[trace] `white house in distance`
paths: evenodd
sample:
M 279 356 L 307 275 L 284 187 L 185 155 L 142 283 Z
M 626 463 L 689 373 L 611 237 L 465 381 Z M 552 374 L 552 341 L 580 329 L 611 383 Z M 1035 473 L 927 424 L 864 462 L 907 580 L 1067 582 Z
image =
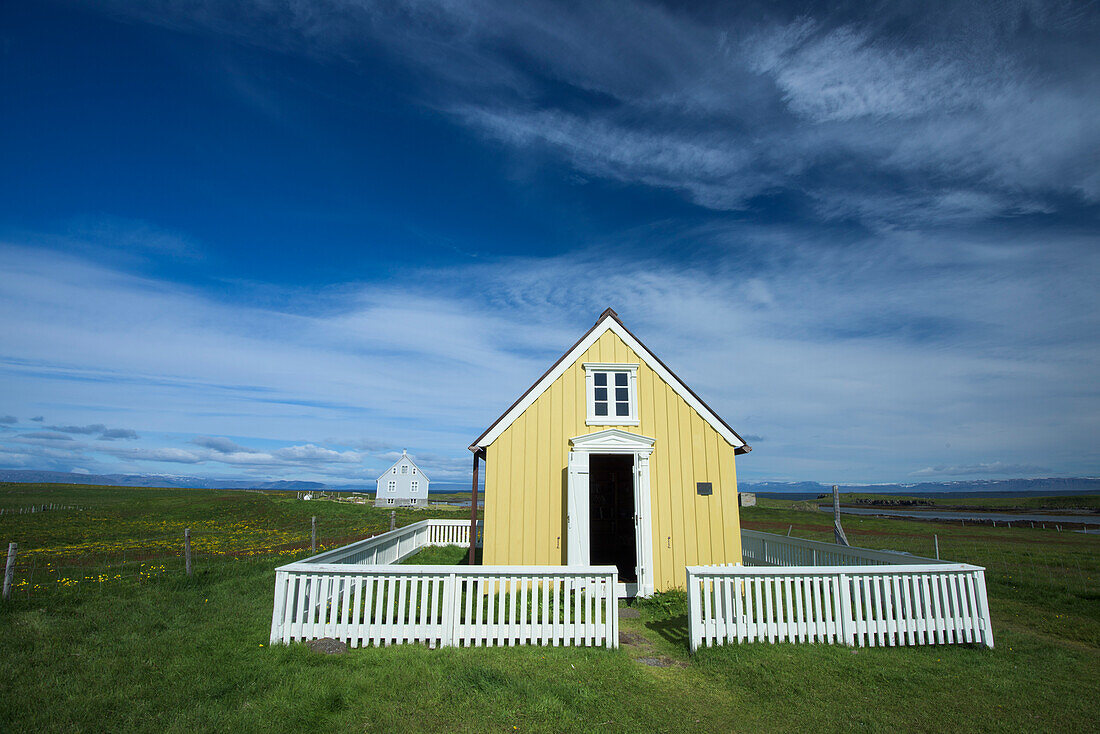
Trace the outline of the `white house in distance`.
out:
M 422 507 L 427 505 L 429 479 L 403 450 L 401 458 L 377 479 L 375 507 L 391 506 L 398 507 Z

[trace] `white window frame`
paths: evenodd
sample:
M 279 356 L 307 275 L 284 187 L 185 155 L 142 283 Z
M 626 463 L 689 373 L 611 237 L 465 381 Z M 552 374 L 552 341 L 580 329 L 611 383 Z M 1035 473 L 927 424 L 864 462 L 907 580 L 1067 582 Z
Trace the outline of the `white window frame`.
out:
M 388 481 L 387 492 L 390 493 L 396 493 L 396 481 Z
M 412 480 L 410 486 L 410 492 L 415 494 L 419 492 L 419 482 L 416 480 Z
M 639 367 L 639 363 L 584 363 L 586 393 L 586 426 L 639 426 L 637 372 Z M 627 383 L 629 403 L 629 416 L 614 416 L 614 393 L 609 393 L 608 408 L 609 416 L 595 416 L 595 387 L 594 380 L 595 374 L 600 372 L 609 373 L 607 386 L 609 390 L 615 390 L 614 379 L 610 373 L 619 372 L 626 372 L 628 376 Z
M 409 469 L 408 465 L 403 464 L 401 467 L 401 474 L 407 474 Z
M 395 498 L 386 498 L 386 504 L 389 505 L 394 505 L 395 503 Z

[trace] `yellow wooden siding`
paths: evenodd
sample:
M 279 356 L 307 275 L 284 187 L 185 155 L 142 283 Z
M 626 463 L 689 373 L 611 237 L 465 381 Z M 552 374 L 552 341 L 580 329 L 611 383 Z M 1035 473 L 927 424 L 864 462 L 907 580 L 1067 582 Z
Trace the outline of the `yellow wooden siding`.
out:
M 652 540 L 654 548 L 654 581 L 657 591 L 684 586 L 686 565 L 741 562 L 741 554 L 734 449 L 612 331 L 606 332 L 486 449 L 484 564 L 563 564 L 566 559 L 566 481 L 570 438 L 607 428 L 586 425 L 584 362 L 638 363 L 638 408 L 640 425 L 617 427 L 656 439 L 650 462 Z M 711 481 L 715 492 L 710 496 L 698 496 L 695 482 Z

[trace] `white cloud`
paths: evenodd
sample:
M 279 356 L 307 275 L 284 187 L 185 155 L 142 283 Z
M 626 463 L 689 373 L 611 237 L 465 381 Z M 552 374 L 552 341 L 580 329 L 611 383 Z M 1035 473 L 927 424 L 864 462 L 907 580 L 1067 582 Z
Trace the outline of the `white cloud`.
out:
M 939 465 L 918 470 L 910 473 L 910 476 L 923 477 L 983 476 L 994 475 L 1001 475 L 1017 477 L 1031 477 L 1051 472 L 1049 468 L 1032 465 L 996 461 L 992 462 L 953 466 Z
M 127 461 L 139 461 L 162 462 L 190 464 L 197 464 L 203 461 L 202 457 L 193 452 L 174 448 L 105 448 L 100 451 Z
M 111 461 L 193 463 L 256 477 L 369 477 L 384 468 L 386 447 L 407 447 L 412 454 L 438 456 L 425 470 L 435 480 L 464 480 L 470 471 L 465 447 L 575 339 L 607 304 L 616 307 L 630 327 L 739 431 L 769 438 L 739 465 L 742 475 L 861 481 L 897 480 L 917 467 L 1016 464 L 1013 454 L 1024 445 L 1034 461 L 1062 473 L 1096 473 L 1088 438 L 1099 431 L 1100 399 L 1092 377 L 1100 352 L 1100 306 L 1090 274 L 1100 268 L 1097 253 L 1072 238 L 1037 244 L 1018 234 L 991 243 L 956 234 L 939 238 L 902 233 L 843 248 L 828 247 L 812 232 L 735 227 L 696 233 L 714 243 L 691 262 L 629 257 L 604 250 L 405 273 L 399 299 L 387 284 L 347 287 L 319 313 L 309 292 L 287 293 L 282 310 L 250 306 L 245 292 L 216 300 L 166 283 L 131 277 L 64 256 L 44 259 L 19 248 L 0 249 L 0 266 L 16 276 L 0 282 L 0 341 L 6 346 L 1 368 L 18 410 L 30 415 L 42 404 L 74 404 L 74 426 L 94 425 L 89 417 L 132 425 L 145 436 L 132 450 L 103 443 L 17 437 L 7 441 L 14 465 L 33 450 L 46 461 L 106 469 Z M 724 250 L 730 238 L 755 252 L 751 267 Z M 302 437 L 381 436 L 366 443 Z M 188 448 L 171 446 L 164 434 L 179 436 Z

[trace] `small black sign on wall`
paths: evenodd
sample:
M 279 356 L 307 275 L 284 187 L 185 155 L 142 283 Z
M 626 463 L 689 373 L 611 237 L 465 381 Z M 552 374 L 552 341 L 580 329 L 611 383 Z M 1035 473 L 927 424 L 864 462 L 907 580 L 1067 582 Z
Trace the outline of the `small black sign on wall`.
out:
M 712 495 L 712 482 L 697 482 L 697 494 L 705 496 L 708 495 Z

